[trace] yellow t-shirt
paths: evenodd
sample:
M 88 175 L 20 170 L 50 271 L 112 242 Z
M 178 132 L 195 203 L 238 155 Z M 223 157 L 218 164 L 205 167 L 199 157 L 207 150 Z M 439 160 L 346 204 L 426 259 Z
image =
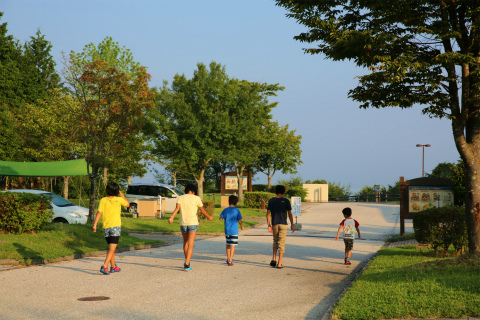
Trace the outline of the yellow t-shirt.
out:
M 203 207 L 203 204 L 199 196 L 192 194 L 185 194 L 180 196 L 177 201 L 180 205 L 180 225 L 185 226 L 198 225 L 197 211 L 199 207 Z
M 121 197 L 105 197 L 100 200 L 98 211 L 102 212 L 102 216 L 103 228 L 104 229 L 121 226 L 121 206 L 127 206 L 128 202 Z

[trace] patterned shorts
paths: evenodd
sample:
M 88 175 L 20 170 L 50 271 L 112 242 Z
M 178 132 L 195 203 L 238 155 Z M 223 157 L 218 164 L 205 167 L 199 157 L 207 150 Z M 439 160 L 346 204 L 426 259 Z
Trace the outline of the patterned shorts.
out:
M 345 250 L 353 250 L 353 246 L 354 240 L 352 239 L 344 239 L 345 246 Z
M 104 236 L 105 238 L 113 236 L 114 237 L 119 237 L 121 234 L 121 227 L 114 227 L 110 228 L 104 229 Z

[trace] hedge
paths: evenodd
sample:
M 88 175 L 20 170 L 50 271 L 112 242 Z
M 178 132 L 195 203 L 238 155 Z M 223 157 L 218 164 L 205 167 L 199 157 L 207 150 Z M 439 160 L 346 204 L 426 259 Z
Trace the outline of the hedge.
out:
M 428 243 L 438 253 L 438 248 L 443 248 L 445 254 L 448 254 L 449 245 L 453 245 L 456 254 L 461 253 L 468 243 L 468 239 L 465 208 L 456 206 L 457 207 L 451 207 L 431 208 L 415 213 L 413 217 L 413 226 L 416 240 L 420 243 Z
M 244 204 L 246 207 L 255 208 L 261 208 L 261 200 L 264 200 L 267 204 L 269 199 L 274 197 L 277 196 L 273 193 L 265 192 L 245 192 L 244 195 Z
M 205 210 L 209 215 L 213 217 L 214 213 L 215 206 L 215 202 L 211 200 L 202 200 L 203 206 Z M 198 210 L 197 213 L 198 218 L 201 219 L 206 219 L 206 217 L 202 214 L 200 210 Z
M 0 230 L 10 233 L 20 234 L 26 232 L 34 231 L 40 229 L 43 225 L 51 220 L 53 213 L 50 201 L 50 197 L 43 195 L 24 193 L 9 193 L 8 192 L 0 194 Z

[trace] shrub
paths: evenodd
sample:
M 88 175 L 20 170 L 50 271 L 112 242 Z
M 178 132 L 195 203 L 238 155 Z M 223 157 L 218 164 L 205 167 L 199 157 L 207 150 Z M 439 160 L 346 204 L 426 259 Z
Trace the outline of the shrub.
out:
M 255 208 L 261 208 L 261 202 L 262 198 L 267 204 L 269 199 L 276 196 L 274 193 L 264 192 L 245 192 L 244 197 L 244 204 L 246 207 Z
M 459 254 L 467 244 L 468 240 L 465 208 L 461 207 L 443 207 L 439 208 L 431 208 L 415 213 L 413 217 L 413 224 L 415 235 L 415 239 L 420 243 L 429 243 L 436 252 L 438 252 L 438 248 L 443 248 L 444 252 L 448 254 L 448 249 L 451 244 L 454 247 L 456 254 Z
M 304 202 L 306 197 L 308 193 L 308 191 L 304 188 L 300 186 L 294 186 L 296 187 L 292 187 L 287 191 L 287 195 L 291 198 L 292 196 L 296 196 L 301 197 L 301 201 Z
M 214 201 L 210 200 L 202 200 L 203 206 L 206 212 L 211 216 L 213 216 L 214 215 L 215 203 Z M 202 214 L 200 210 L 198 210 L 197 213 L 197 215 L 199 219 L 206 219 L 206 217 Z
M 40 229 L 43 225 L 51 220 L 53 213 L 49 197 L 42 195 L 23 193 L 2 193 L 0 196 L 0 230 L 1 230 L 11 233 L 19 234 Z

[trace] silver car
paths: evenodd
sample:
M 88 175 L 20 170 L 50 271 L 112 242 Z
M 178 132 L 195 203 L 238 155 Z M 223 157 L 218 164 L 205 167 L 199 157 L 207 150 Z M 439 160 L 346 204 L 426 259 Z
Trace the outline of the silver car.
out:
M 166 200 L 165 203 L 165 213 L 172 213 L 175 209 L 178 197 L 184 194 L 184 192 L 178 188 L 170 185 L 163 184 L 157 183 L 159 184 L 132 184 L 128 185 L 127 192 L 125 196 L 130 203 L 130 207 L 128 208 L 128 212 L 132 213 L 137 212 L 138 204 L 138 200 L 151 200 L 158 199 L 161 197 Z
M 87 222 L 89 210 L 83 207 L 75 205 L 66 199 L 53 193 L 41 190 L 19 189 L 14 189 L 10 190 L 6 190 L 3 192 L 28 193 L 45 195 L 51 197 L 51 203 L 53 211 L 52 222 L 63 223 L 76 224 L 74 223 L 82 224 L 86 224 Z

